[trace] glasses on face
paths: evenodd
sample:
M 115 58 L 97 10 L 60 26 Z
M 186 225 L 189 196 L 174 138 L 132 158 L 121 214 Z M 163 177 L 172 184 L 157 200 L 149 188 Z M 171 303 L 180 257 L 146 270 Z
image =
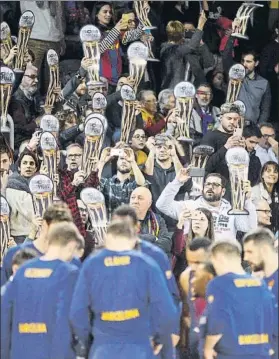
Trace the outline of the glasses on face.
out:
M 83 155 L 81 154 L 71 154 L 67 156 L 70 160 L 71 159 L 78 157 L 81 157 Z
M 220 188 L 222 185 L 220 183 L 212 182 L 213 183 L 209 182 L 205 182 L 207 183 L 204 183 L 204 187 L 208 187 L 206 188 L 211 187 L 212 187 L 216 189 L 216 188 Z
M 204 95 L 209 97 L 210 95 L 211 97 L 211 93 L 210 92 L 198 91 L 197 90 L 197 94 L 200 95 Z
M 271 138 L 275 138 L 275 134 L 270 135 L 266 134 L 263 134 L 263 137 L 266 139 Z
M 136 135 L 132 137 L 135 139 L 146 139 L 146 136 L 144 135 Z
M 28 75 L 26 74 L 23 76 L 28 77 L 33 80 L 37 79 L 38 77 L 39 76 L 32 74 L 34 75 Z
M 260 212 L 262 212 L 267 215 L 271 214 L 271 210 L 262 210 L 258 209 L 255 211 Z
M 156 104 L 159 102 L 155 99 L 151 99 L 153 100 L 146 100 L 145 102 L 149 104 L 153 103 Z

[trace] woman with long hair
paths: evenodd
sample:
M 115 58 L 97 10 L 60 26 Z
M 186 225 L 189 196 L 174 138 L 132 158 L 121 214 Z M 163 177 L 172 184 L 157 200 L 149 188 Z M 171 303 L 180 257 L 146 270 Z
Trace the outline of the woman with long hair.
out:
M 257 185 L 252 188 L 252 197 L 251 195 L 252 200 L 257 200 L 264 199 L 270 204 L 272 216 L 271 221 L 271 229 L 275 234 L 279 228 L 279 170 L 279 166 L 276 162 L 272 161 L 267 161 L 263 166 L 261 172 L 261 182 Z
M 139 39 L 143 32 L 143 27 L 140 23 L 136 29 L 128 30 L 128 19 L 127 21 L 122 17 L 115 25 L 115 21 L 112 4 L 109 2 L 102 1 L 97 3 L 94 8 L 92 14 L 92 20 L 94 25 L 100 30 L 101 34 L 100 49 L 101 55 L 100 72 L 100 76 L 105 77 L 109 83 L 109 93 L 113 92 L 116 87 L 119 78 L 122 72 L 122 63 L 120 42 L 122 42 L 124 45 L 135 40 Z

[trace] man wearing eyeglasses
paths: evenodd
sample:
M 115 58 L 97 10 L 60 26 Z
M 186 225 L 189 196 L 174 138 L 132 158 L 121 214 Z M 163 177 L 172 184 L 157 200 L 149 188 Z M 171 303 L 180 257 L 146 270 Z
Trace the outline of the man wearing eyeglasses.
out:
M 259 228 L 260 227 L 269 227 L 271 224 L 271 216 L 272 218 L 271 209 L 269 203 L 264 199 L 261 199 L 259 200 L 252 201 L 255 205 L 257 213 L 257 218 Z
M 273 161 L 277 163 L 278 163 L 278 143 L 275 139 L 275 130 L 272 124 L 270 123 L 262 123 L 260 126 L 261 134 L 262 132 L 262 137 L 260 141 L 258 146 L 256 146 L 255 151 L 256 149 L 256 154 L 259 158 L 262 166 L 267 162 L 269 161 Z
M 231 208 L 231 204 L 223 198 L 226 190 L 226 181 L 219 173 L 213 173 L 209 174 L 205 177 L 202 195 L 195 200 L 175 201 L 174 199 L 181 187 L 190 180 L 189 172 L 190 168 L 182 168 L 179 172 L 174 180 L 168 184 L 162 192 L 156 204 L 157 208 L 166 215 L 178 221 L 181 212 L 188 209 L 188 218 L 191 219 L 191 211 L 197 208 L 205 208 L 212 212 L 214 220 L 215 239 L 226 236 L 226 238 L 231 238 L 235 239 L 237 231 L 243 232 L 245 233 L 257 227 L 257 216 L 256 209 L 250 198 L 251 194 L 251 189 L 249 181 L 244 182 L 242 189 L 246 195 L 246 199 L 244 208 L 248 211 L 248 215 L 227 215 Z M 184 227 L 184 232 L 187 232 L 189 225 L 186 220 Z
M 31 64 L 27 66 L 20 85 L 17 91 L 12 95 L 11 103 L 9 108 L 9 112 L 13 119 L 15 128 L 14 127 L 15 139 L 15 149 L 18 149 L 21 143 L 25 140 L 31 139 L 33 133 L 34 133 L 37 126 L 35 120 L 35 118 L 39 115 L 41 110 L 39 106 L 38 96 L 37 92 L 38 86 L 38 69 Z

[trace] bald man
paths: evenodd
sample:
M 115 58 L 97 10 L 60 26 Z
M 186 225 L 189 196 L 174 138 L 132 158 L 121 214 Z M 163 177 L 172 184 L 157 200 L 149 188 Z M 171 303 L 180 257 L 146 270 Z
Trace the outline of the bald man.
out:
M 130 206 L 135 209 L 139 222 L 139 237 L 150 242 L 155 244 L 162 249 L 169 256 L 171 255 L 171 251 L 172 243 L 171 235 L 168 231 L 165 221 L 160 215 L 152 211 L 151 207 L 152 205 L 152 195 L 149 189 L 145 187 L 137 187 L 132 193 L 130 199 Z

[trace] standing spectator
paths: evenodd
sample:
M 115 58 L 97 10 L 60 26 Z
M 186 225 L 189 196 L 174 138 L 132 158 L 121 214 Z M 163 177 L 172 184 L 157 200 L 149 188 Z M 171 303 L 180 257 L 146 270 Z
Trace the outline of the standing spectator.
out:
M 225 103 L 226 99 L 226 87 L 225 73 L 221 71 L 215 70 L 211 70 L 206 74 L 206 78 L 212 90 L 212 105 L 217 107 L 218 108 L 219 108 Z
M 132 193 L 130 199 L 130 206 L 135 209 L 139 223 L 139 237 L 152 243 L 156 245 L 162 249 L 169 257 L 170 255 L 172 246 L 171 235 L 168 231 L 164 219 L 160 215 L 152 211 L 151 207 L 152 205 L 152 195 L 149 189 L 144 187 L 137 187 Z
M 184 37 L 185 30 L 182 23 L 178 21 L 172 21 L 168 23 L 166 29 L 168 40 L 167 42 L 162 44 L 160 53 L 162 80 L 161 89 L 171 88 L 172 89 L 180 82 L 188 79 L 186 76 L 187 63 L 189 62 L 194 76 L 198 84 L 205 81 L 203 70 L 197 60 L 198 57 L 191 58 L 190 54 L 198 50 L 202 36 L 202 31 L 206 21 L 204 13 L 200 17 L 198 27 L 188 44 Z
M 127 31 L 128 23 L 121 18 L 115 26 L 114 23 L 112 7 L 110 2 L 101 1 L 101 2 L 96 3 L 92 15 L 92 21 L 99 29 L 102 35 L 100 43 L 101 61 L 100 75 L 106 78 L 109 84 L 109 93 L 114 92 L 119 78 L 122 71 L 122 63 L 120 41 L 124 44 L 139 39 L 142 33 L 143 26 L 140 23 L 137 29 Z
M 219 117 L 220 113 L 220 109 L 212 105 L 211 101 L 212 101 L 213 97 L 212 88 L 207 84 L 201 84 L 197 89 L 193 112 L 192 113 L 192 117 L 193 129 L 200 133 L 204 135 L 206 134 L 208 130 L 212 130 L 218 122 Z
M 101 157 L 99 163 L 98 171 L 100 180 L 100 184 L 99 189 L 103 194 L 105 198 L 107 212 L 109 219 L 115 209 L 122 204 L 129 204 L 130 195 L 137 186 L 142 186 L 146 183 L 143 175 L 140 170 L 136 162 L 134 153 L 132 149 L 121 149 L 117 161 L 117 174 L 109 178 L 101 178 L 104 165 L 112 158 L 110 148 L 105 148 L 102 152 Z M 133 176 L 131 175 L 131 171 L 133 171 Z
M 243 184 L 243 190 L 246 195 L 245 207 L 250 214 L 241 216 L 235 215 L 228 215 L 228 211 L 231 209 L 231 205 L 227 200 L 223 199 L 225 192 L 226 181 L 221 175 L 212 173 L 206 176 L 204 182 L 202 196 L 195 200 L 177 201 L 174 199 L 181 186 L 188 182 L 190 180 L 189 169 L 183 168 L 177 175 L 175 179 L 167 185 L 156 202 L 156 207 L 164 214 L 178 221 L 182 211 L 188 209 L 188 218 L 191 218 L 191 210 L 202 207 L 211 211 L 214 218 L 215 238 L 225 235 L 229 238 L 236 238 L 236 231 L 247 232 L 256 227 L 257 223 L 256 209 L 250 199 L 251 193 L 251 189 L 249 181 Z
M 17 91 L 13 94 L 9 108 L 9 112 L 12 117 L 14 122 L 15 132 L 15 148 L 18 149 L 21 143 L 25 140 L 30 139 L 37 126 L 35 120 L 41 111 L 39 108 L 37 93 L 38 87 L 38 72 L 37 68 L 29 64 L 26 69 L 21 83 Z
M 46 54 L 49 49 L 54 49 L 59 56 L 64 54 L 66 47 L 64 36 L 65 24 L 63 5 L 63 1 L 54 1 L 56 2 L 48 1 L 21 1 L 20 4 L 22 14 L 26 10 L 32 11 L 35 17 L 35 22 L 32 31 L 28 46 L 35 56 L 35 60 L 34 65 L 37 67 L 39 75 L 42 74 L 41 71 Z M 43 77 L 43 82 L 41 82 L 42 95 L 46 92 L 48 85 L 48 69 L 46 65 Z
M 29 182 L 31 178 L 38 170 L 38 161 L 34 153 L 25 150 L 20 156 L 18 162 L 18 173 L 16 172 L 11 175 L 8 180 L 6 192 L 6 197 L 11 209 L 10 221 L 11 229 L 11 234 L 14 238 L 17 244 L 24 242 L 25 238 L 29 233 L 32 225 L 32 219 L 34 215 L 34 210 L 31 193 L 29 187 Z
M 256 71 L 257 66 L 259 65 L 259 57 L 253 50 L 242 54 L 242 59 L 241 64 L 245 67 L 246 75 L 242 83 L 238 98 L 239 100 L 243 101 L 246 107 L 246 112 L 245 116 L 246 120 L 250 121 L 257 124 L 258 123 L 267 122 L 269 118 L 270 112 L 271 97 L 270 88 L 268 81 L 259 75 Z M 232 55 L 233 49 L 234 38 L 232 35 L 228 41 L 225 49 L 222 54 L 224 69 L 228 74 L 230 68 L 234 63 Z M 234 22 L 232 31 L 235 31 L 237 24 L 238 23 Z
M 146 135 L 144 130 L 140 129 L 136 129 L 135 131 L 131 133 L 131 147 L 133 150 L 135 154 L 136 160 L 138 166 L 143 166 L 145 163 L 147 159 L 147 154 L 143 151 L 146 145 Z
M 256 153 L 255 149 L 262 137 L 260 129 L 256 126 L 252 124 L 243 128 L 243 137 L 245 140 L 245 147 L 249 155 L 249 180 L 251 181 L 251 185 L 252 187 L 258 184 L 261 170 L 261 163 L 259 159 L 256 155 Z
M 5 142 L 0 144 L 0 179 L 1 187 L 0 185 L 1 195 L 5 196 L 6 188 L 8 182 L 9 176 L 13 173 L 10 169 L 11 166 L 13 162 L 13 156 L 12 151 L 8 148 L 6 143 Z M 2 138 L 1 141 L 2 143 Z
M 268 123 L 263 123 L 259 126 L 261 131 L 262 137 L 260 141 L 258 146 L 256 146 L 255 151 L 256 149 L 256 154 L 259 158 L 262 166 L 267 162 L 269 161 L 273 161 L 277 163 L 278 163 L 278 143 L 275 139 L 275 130 L 272 124 Z
M 144 125 L 144 129 L 148 137 L 149 136 L 154 136 L 159 133 L 164 129 L 166 125 L 165 118 L 158 112 L 157 105 L 157 99 L 154 91 L 148 90 L 143 90 L 138 94 L 138 99 L 141 105 L 140 114 L 138 115 L 142 120 Z
M 272 214 L 271 227 L 274 233 L 279 229 L 279 167 L 277 163 L 270 161 L 266 162 L 262 168 L 260 176 L 262 181 L 257 185 L 252 188 L 252 200 L 256 200 L 265 199 L 270 205 L 272 210 Z
M 173 90 L 169 89 L 165 89 L 161 91 L 158 96 L 158 104 L 160 113 L 165 117 L 168 115 L 169 111 L 173 109 L 175 107 L 176 101 Z

